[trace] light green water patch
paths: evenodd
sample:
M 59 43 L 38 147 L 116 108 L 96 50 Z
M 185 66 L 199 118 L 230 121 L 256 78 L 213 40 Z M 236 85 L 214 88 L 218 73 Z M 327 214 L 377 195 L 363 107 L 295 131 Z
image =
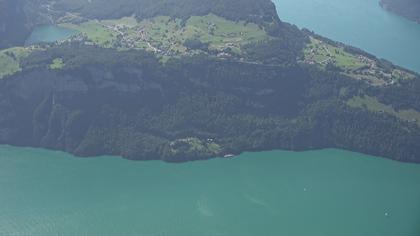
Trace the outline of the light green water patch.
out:
M 26 40 L 25 44 L 28 45 L 44 42 L 48 42 L 49 43 L 67 39 L 74 35 L 78 33 L 78 31 L 70 28 L 60 26 L 52 25 L 43 25 L 35 28 L 32 32 L 28 39 Z
M 233 159 L 218 159 L 180 164 L 169 164 L 158 161 L 134 162 L 112 157 L 81 159 L 64 153 L 37 149 L 0 146 L 0 235 L 63 236 L 87 235 L 91 236 L 126 235 L 210 236 L 221 235 L 234 236 L 277 235 L 300 236 L 304 235 L 321 236 L 331 235 L 350 236 L 418 236 L 420 232 L 420 165 L 407 164 L 340 150 L 325 150 L 295 153 L 282 151 L 247 153 Z

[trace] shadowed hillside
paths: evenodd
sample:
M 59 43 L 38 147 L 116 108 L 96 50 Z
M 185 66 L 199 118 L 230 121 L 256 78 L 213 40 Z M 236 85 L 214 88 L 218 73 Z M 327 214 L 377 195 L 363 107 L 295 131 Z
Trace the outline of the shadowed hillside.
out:
M 31 26 L 47 22 L 76 30 L 77 34 L 63 41 L 0 50 L 0 143 L 63 150 L 81 156 L 110 154 L 138 160 L 155 159 L 178 162 L 236 154 L 246 151 L 258 151 L 275 149 L 302 150 L 325 148 L 340 148 L 408 162 L 420 162 L 420 98 L 418 94 L 420 87 L 418 75 L 356 48 L 336 42 L 280 21 L 270 0 L 218 0 L 214 1 L 194 0 L 98 0 L 86 1 L 64 0 L 57 1 L 39 0 L 3 2 L 8 8 L 24 15 L 14 22 L 6 19 L 15 15 L 4 15 L 4 33 L 14 24 Z
M 29 34 L 29 30 L 26 26 L 26 17 L 24 13 L 22 1 L 18 0 L 0 0 L 0 48 L 4 48 L 16 45 L 22 45 Z
M 386 9 L 410 19 L 420 23 L 420 1 L 416 0 L 381 0 L 381 6 L 382 6 Z

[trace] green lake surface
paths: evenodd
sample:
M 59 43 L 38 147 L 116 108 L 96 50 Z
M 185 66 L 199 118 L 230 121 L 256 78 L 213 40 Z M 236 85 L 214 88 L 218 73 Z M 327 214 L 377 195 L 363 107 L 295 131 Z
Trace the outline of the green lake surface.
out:
M 414 22 L 393 14 L 381 8 L 378 0 L 273 0 L 277 8 L 278 14 L 282 20 L 296 25 L 301 28 L 307 28 L 314 31 L 319 34 L 344 43 L 361 48 L 381 58 L 387 59 L 401 66 L 420 72 L 420 25 Z
M 53 25 L 43 25 L 35 28 L 32 32 L 28 39 L 26 40 L 25 45 L 29 45 L 42 42 L 53 42 L 57 41 L 64 40 L 76 34 L 78 31 L 75 30 L 62 27 Z
M 98 236 L 119 235 L 136 236 L 253 236 L 257 235 L 272 236 L 420 236 L 420 165 L 401 163 L 360 154 L 332 149 L 296 153 L 283 151 L 276 151 L 256 153 L 246 153 L 234 159 L 217 159 L 179 164 L 170 164 L 159 161 L 135 162 L 115 157 L 103 157 L 86 159 L 76 158 L 66 153 L 37 149 L 0 146 L 0 236 Z

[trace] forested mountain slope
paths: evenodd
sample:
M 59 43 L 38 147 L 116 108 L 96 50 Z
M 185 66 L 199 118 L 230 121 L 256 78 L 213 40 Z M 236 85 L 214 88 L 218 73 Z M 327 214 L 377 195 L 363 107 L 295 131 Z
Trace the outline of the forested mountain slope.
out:
M 23 10 L 22 4 L 20 0 L 0 0 L 0 49 L 16 45 L 22 45 L 29 34 L 29 30 L 26 26 L 26 17 Z
M 4 49 L 0 55 L 0 101 L 0 143 L 48 148 L 67 151 L 81 156 L 90 156 L 106 154 L 119 155 L 131 159 L 159 159 L 174 162 L 202 159 L 250 151 L 278 149 L 301 150 L 320 148 L 341 148 L 409 162 L 420 162 L 420 82 L 418 75 L 352 47 L 338 43 L 280 21 L 271 1 L 219 0 L 214 4 L 199 0 L 136 0 L 114 1 L 99 0 L 85 1 L 55 1 L 39 0 L 43 15 L 34 17 L 77 30 L 79 34 L 62 42 Z M 247 10 L 234 12 L 237 6 L 242 6 Z
M 123 16 L 135 15 L 139 19 L 150 18 L 159 15 L 163 15 L 186 19 L 193 15 L 205 15 L 212 13 L 231 20 L 246 20 L 256 22 L 260 22 L 263 20 L 272 21 L 273 19 L 278 20 L 274 5 L 271 1 L 233 0 L 230 1 L 222 0 L 207 1 L 203 0 L 122 0 L 118 1 L 108 0 L 93 0 L 86 4 L 86 1 L 58 0 L 52 6 L 54 10 L 58 11 L 75 13 L 90 19 L 100 19 L 119 18 Z

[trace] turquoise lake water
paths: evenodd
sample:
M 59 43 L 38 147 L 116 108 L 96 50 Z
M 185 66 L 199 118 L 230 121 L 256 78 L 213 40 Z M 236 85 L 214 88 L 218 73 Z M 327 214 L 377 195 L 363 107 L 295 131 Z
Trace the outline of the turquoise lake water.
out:
M 218 159 L 180 164 L 170 164 L 158 161 L 134 162 L 115 157 L 105 157 L 82 159 L 64 153 L 37 149 L 0 146 L 0 236 L 104 236 L 112 235 L 189 236 L 277 236 L 281 235 L 294 236 L 420 236 L 420 165 L 406 164 L 339 150 L 324 150 L 298 153 L 279 151 L 256 153 L 247 153 L 233 159 Z
M 344 43 L 361 48 L 381 58 L 387 59 L 401 66 L 420 72 L 420 24 L 408 20 L 402 17 L 393 14 L 386 11 L 379 6 L 378 0 L 272 0 L 276 5 L 279 15 L 282 20 L 295 24 L 300 28 L 304 27 L 314 31 L 319 34 Z
M 53 25 L 42 25 L 44 26 L 39 26 L 34 29 L 29 37 L 24 44 L 28 45 L 36 43 L 45 42 L 53 42 L 66 39 L 72 36 L 78 32 L 75 30 Z

